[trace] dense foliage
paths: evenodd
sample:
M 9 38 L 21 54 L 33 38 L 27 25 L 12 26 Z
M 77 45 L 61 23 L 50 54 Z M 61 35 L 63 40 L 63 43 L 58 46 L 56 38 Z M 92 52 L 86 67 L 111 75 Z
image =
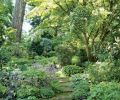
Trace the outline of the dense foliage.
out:
M 119 100 L 120 98 L 119 96 L 120 92 L 120 84 L 115 82 L 104 82 L 100 83 L 91 88 L 90 97 L 89 95 L 88 100 L 95 100 L 93 99 L 102 100 L 108 100 L 112 99 L 115 100 Z
M 32 28 L 27 32 L 22 31 L 20 37 L 17 37 L 18 28 L 22 29 L 21 25 L 17 25 L 17 28 L 13 27 L 13 22 L 19 23 L 19 20 L 14 19 L 12 13 L 18 9 L 21 10 L 21 8 L 15 7 L 11 0 L 0 0 L 0 100 L 40 100 L 44 99 L 55 100 L 120 100 L 120 39 L 120 0 L 55 0 L 25 0 L 27 6 L 25 16 L 23 28 L 30 28 L 24 23 L 30 24 Z M 20 38 L 19 42 L 15 42 L 17 38 Z M 15 0 L 18 2 L 23 0 Z
M 78 66 L 70 65 L 66 65 L 68 66 L 64 66 L 63 70 L 63 74 L 64 73 L 68 76 L 75 75 L 73 74 L 81 73 L 82 72 L 82 68 L 81 68 Z

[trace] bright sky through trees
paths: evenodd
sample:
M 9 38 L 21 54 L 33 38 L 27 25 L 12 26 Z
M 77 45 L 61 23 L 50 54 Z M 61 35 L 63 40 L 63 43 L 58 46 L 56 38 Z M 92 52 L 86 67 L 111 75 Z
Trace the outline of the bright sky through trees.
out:
M 28 33 L 32 27 L 26 19 L 25 19 L 23 23 L 23 32 Z M 26 14 L 29 10 L 28 4 L 26 7 L 26 12 L 25 12 Z M 13 5 L 15 5 L 15 0 L 11 0 L 13 1 Z

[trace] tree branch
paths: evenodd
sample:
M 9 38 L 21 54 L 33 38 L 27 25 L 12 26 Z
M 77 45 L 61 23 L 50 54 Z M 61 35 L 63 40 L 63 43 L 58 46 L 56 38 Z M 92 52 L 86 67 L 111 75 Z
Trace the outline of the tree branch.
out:
M 55 0 L 53 0 L 55 3 L 56 4 L 66 13 L 69 15 L 69 13 L 62 7 L 63 6 L 59 4 L 61 3 L 59 3 Z

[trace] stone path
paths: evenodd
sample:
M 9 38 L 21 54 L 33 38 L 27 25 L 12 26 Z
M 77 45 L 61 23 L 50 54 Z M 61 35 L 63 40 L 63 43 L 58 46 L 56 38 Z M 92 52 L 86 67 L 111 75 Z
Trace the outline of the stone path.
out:
M 72 100 L 72 95 L 71 95 L 73 91 L 73 89 L 71 87 L 71 83 L 68 77 L 63 77 L 57 76 L 57 78 L 60 83 L 61 88 L 62 92 L 63 93 L 58 94 L 55 96 L 49 99 L 40 99 L 43 100 Z
M 39 99 L 42 100 L 72 100 L 72 93 L 73 89 L 71 87 L 71 83 L 69 77 L 63 76 L 62 77 L 58 74 L 56 78 L 60 83 L 60 88 L 61 86 L 62 93 L 60 93 L 53 97 L 49 99 Z M 53 66 L 47 66 L 41 69 L 42 70 L 49 74 L 54 76 L 56 72 L 60 71 L 62 69 L 57 69 Z M 39 69 L 42 67 L 37 68 Z
M 71 96 L 73 89 L 71 88 L 69 79 L 66 77 L 58 77 L 59 83 L 60 81 L 61 88 L 63 92 L 64 93 L 61 93 L 50 99 L 48 100 L 72 100 L 72 96 Z

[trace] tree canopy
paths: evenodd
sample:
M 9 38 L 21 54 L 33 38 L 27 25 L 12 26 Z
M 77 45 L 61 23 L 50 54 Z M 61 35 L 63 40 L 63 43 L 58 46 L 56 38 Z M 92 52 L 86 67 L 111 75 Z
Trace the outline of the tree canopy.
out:
M 0 100 L 59 100 L 120 100 L 120 34 L 120 0 L 15 0 L 15 5 L 13 5 L 11 0 L 0 0 Z M 23 28 L 27 28 L 29 24 L 32 27 L 27 33 L 23 31 Z

